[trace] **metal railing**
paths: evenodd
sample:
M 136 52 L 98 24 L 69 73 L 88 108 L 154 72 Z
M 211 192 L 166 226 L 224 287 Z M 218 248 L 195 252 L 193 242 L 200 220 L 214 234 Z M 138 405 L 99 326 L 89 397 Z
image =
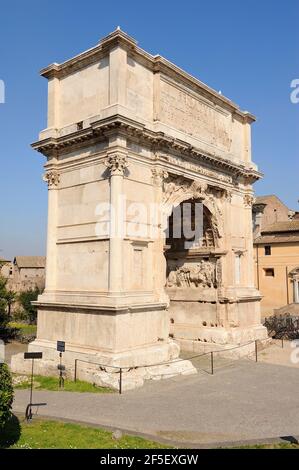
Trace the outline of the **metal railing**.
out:
M 97 365 L 104 368 L 109 368 L 118 369 L 119 371 L 119 394 L 122 394 L 122 381 L 123 367 L 113 366 L 105 364 L 98 363 L 81 359 L 76 358 L 75 360 L 74 377 L 74 382 L 78 381 L 77 380 L 78 368 L 78 362 L 80 362 Z M 129 369 L 128 367 L 125 369 Z
M 287 314 L 281 315 L 273 315 L 264 319 L 264 325 L 267 329 L 269 335 L 277 339 L 287 339 L 291 340 L 299 338 L 299 317 L 295 315 Z
M 214 375 L 215 369 L 215 355 L 219 353 L 227 352 L 245 347 L 250 345 L 254 343 L 254 352 L 255 362 L 258 362 L 258 344 L 269 340 L 268 338 L 263 340 L 255 340 L 236 346 L 229 348 L 210 351 L 194 355 L 190 357 L 180 358 L 170 361 L 152 364 L 147 364 L 136 366 L 127 367 L 115 366 L 110 365 L 86 360 L 77 358 L 75 359 L 74 378 L 74 382 L 76 382 L 78 378 L 78 363 L 80 362 L 84 363 L 91 364 L 98 366 L 105 372 L 105 368 L 110 368 L 118 370 L 119 376 L 119 389 L 118 387 L 119 394 L 122 394 L 123 388 L 123 375 L 124 371 L 136 370 L 136 369 L 153 367 L 158 366 L 170 364 L 188 360 L 192 361 L 192 360 L 197 358 L 206 356 L 210 356 L 210 371 L 211 375 Z M 281 347 L 284 348 L 284 338 L 280 338 L 281 343 Z

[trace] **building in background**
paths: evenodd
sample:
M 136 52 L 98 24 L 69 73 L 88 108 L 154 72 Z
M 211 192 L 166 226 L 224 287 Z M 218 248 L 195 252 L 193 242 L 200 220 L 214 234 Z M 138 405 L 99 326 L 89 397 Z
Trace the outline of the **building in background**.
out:
M 45 284 L 45 271 L 46 257 L 38 256 L 16 256 L 12 262 L 7 261 L 0 267 L 2 276 L 7 279 L 7 289 L 17 292 L 22 292 L 30 289 L 34 289 L 38 288 L 41 292 L 44 288 Z
M 298 212 L 292 211 L 274 195 L 269 196 L 257 197 L 253 206 L 253 222 L 255 266 L 256 286 L 262 294 L 261 310 L 263 318 L 277 313 L 284 313 L 299 314 L 299 216 Z
M 266 196 L 260 196 L 256 197 L 253 206 L 253 228 L 254 238 L 260 236 L 263 229 L 276 222 L 283 221 L 287 221 L 293 218 L 296 213 L 292 211 L 275 195 L 268 195 Z
M 9 262 L 10 264 L 10 261 L 2 258 L 0 258 L 0 273 L 4 265 L 8 264 Z

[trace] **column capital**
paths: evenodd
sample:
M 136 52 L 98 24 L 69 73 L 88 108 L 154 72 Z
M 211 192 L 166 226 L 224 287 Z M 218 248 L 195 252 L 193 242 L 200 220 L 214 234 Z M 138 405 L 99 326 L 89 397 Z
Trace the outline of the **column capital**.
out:
M 57 171 L 53 170 L 49 170 L 51 171 L 47 171 L 43 176 L 43 181 L 47 182 L 48 185 L 48 189 L 53 189 L 57 188 L 60 181 L 60 175 Z
M 156 166 L 157 167 L 152 168 L 151 173 L 152 171 L 152 180 L 154 185 L 157 186 L 162 186 L 163 181 L 169 177 L 167 176 L 169 176 L 167 171 L 160 167 Z
M 125 152 L 117 151 L 113 151 L 109 153 L 108 153 L 107 157 L 105 161 L 105 164 L 109 171 L 111 176 L 117 175 L 124 176 L 125 171 L 128 166 L 129 166 L 128 162 L 127 153 Z
M 253 195 L 249 193 L 245 193 L 247 194 L 244 194 L 243 198 L 244 206 L 247 208 L 252 208 L 253 204 L 255 199 Z

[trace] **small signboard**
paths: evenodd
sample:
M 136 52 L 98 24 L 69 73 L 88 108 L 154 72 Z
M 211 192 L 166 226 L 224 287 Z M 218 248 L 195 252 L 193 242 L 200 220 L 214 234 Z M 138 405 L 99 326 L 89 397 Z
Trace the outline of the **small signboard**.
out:
M 25 352 L 24 355 L 24 359 L 42 359 L 42 357 L 43 353 L 41 352 Z
M 65 352 L 65 342 L 63 341 L 57 341 L 57 351 L 61 352 Z

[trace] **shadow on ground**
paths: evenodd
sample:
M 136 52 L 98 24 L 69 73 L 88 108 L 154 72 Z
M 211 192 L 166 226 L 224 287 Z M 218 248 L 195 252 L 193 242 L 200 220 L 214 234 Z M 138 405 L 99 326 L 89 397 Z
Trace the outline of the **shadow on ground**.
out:
M 20 438 L 21 434 L 21 426 L 18 418 L 14 415 L 11 418 L 4 427 L 0 431 L 0 449 L 3 449 L 8 448 L 16 443 L 17 443 Z
M 240 361 L 244 362 L 245 361 L 253 361 L 254 359 L 252 356 L 252 354 L 241 358 L 237 358 L 228 356 L 225 356 L 220 352 L 213 351 L 213 358 L 210 353 L 204 354 L 193 354 L 188 351 L 181 351 L 180 358 L 190 360 L 197 371 L 205 374 L 212 375 L 216 372 L 221 369 L 226 369 L 234 367 L 239 365 Z
M 297 439 L 293 436 L 282 436 L 279 438 L 291 444 L 295 444 L 298 445 L 299 443 Z

